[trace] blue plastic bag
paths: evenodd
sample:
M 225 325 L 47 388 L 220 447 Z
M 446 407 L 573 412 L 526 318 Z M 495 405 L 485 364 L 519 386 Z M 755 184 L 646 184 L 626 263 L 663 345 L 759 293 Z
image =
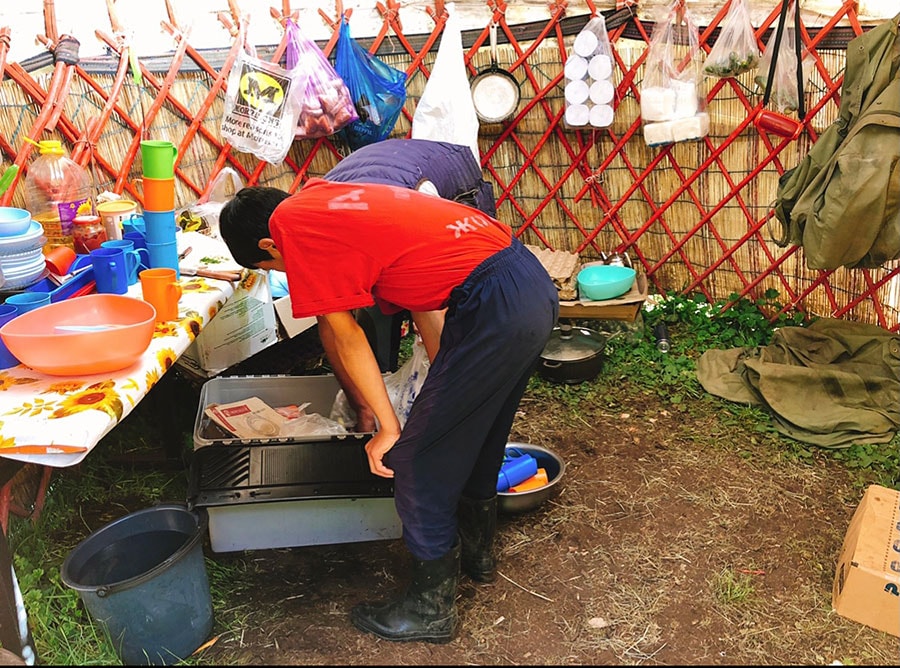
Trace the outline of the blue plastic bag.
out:
M 388 65 L 362 48 L 350 35 L 348 20 L 343 19 L 336 47 L 335 69 L 349 90 L 359 118 L 345 126 L 341 132 L 352 150 L 386 139 L 392 132 L 406 99 L 406 73 Z

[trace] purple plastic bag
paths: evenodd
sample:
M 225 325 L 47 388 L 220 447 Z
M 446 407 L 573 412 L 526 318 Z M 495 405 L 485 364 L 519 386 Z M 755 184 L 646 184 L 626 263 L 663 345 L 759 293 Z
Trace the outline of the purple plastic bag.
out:
M 299 115 L 295 138 L 300 139 L 312 139 L 328 136 L 338 131 L 348 124 L 359 119 L 347 86 L 316 43 L 303 35 L 298 25 L 292 20 L 287 20 L 286 27 L 289 37 L 286 52 L 286 68 L 301 67 L 309 75 L 306 87 L 298 91 L 301 98 Z

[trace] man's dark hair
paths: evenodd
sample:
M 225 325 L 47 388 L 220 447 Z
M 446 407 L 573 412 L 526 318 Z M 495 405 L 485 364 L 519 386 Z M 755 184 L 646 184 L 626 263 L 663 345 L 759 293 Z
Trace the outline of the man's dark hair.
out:
M 219 231 L 235 261 L 246 268 L 255 268 L 258 263 L 272 258 L 269 254 L 258 247 L 259 240 L 271 236 L 269 228 L 269 219 L 277 206 L 290 194 L 277 188 L 262 186 L 250 186 L 238 190 L 233 198 L 224 205 L 219 215 Z

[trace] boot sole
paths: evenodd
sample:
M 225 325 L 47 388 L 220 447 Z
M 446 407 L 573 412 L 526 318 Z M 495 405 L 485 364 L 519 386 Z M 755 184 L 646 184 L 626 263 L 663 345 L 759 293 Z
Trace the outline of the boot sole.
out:
M 417 642 L 415 641 L 428 642 L 434 644 L 444 644 L 448 643 L 452 640 L 454 635 L 453 630 L 447 634 L 435 635 L 436 634 L 397 635 L 390 635 L 384 632 L 380 629 L 369 625 L 355 615 L 351 614 L 351 622 L 358 630 L 369 633 L 386 640 L 397 642 Z
M 495 573 L 484 573 L 470 572 L 463 570 L 463 573 L 469 577 L 472 580 L 481 584 L 490 584 L 496 581 L 496 577 Z

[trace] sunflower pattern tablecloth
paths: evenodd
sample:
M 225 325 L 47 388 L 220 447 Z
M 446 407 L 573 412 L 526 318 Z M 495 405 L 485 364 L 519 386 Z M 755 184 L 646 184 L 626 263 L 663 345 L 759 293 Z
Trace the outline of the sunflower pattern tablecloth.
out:
M 67 467 L 81 462 L 105 435 L 127 416 L 194 340 L 235 291 L 235 285 L 227 281 L 182 275 L 180 281 L 183 291 L 179 304 L 179 319 L 157 324 L 150 345 L 138 363 L 118 372 L 77 377 L 47 375 L 22 365 L 0 370 L 0 456 L 55 467 Z M 79 453 L 30 455 L 3 453 L 5 447 L 30 444 L 48 445 L 61 444 L 87 447 L 87 451 Z M 128 296 L 142 298 L 140 283 L 129 287 Z M 241 281 L 259 280 L 258 272 L 244 271 Z

